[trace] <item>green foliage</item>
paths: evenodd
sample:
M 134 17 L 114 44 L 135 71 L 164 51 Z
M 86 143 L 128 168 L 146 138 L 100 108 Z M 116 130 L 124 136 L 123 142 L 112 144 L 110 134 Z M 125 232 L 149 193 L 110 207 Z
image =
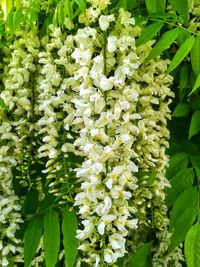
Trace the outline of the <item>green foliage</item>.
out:
M 183 60 L 188 54 L 192 48 L 194 44 L 195 40 L 194 36 L 192 36 L 185 40 L 185 41 L 180 47 L 176 53 L 170 64 L 168 69 L 168 73 L 172 72 Z
M 191 92 L 190 91 L 190 95 L 196 91 L 200 86 L 200 72 L 197 78 L 193 88 Z
M 200 223 L 198 222 L 192 226 L 188 232 L 185 240 L 185 244 L 184 248 L 186 261 L 188 267 L 199 267 L 200 265 Z
M 191 61 L 192 67 L 197 77 L 200 73 L 200 62 L 199 64 L 200 60 L 200 36 L 197 36 L 196 35 L 194 44 L 190 52 Z
M 36 211 L 38 206 L 39 198 L 39 194 L 37 190 L 38 189 L 32 188 L 27 192 L 25 199 L 24 206 L 24 210 L 25 214 L 34 214 Z
M 155 46 L 154 46 L 146 60 L 146 62 L 147 62 L 159 55 L 165 50 L 169 48 L 172 43 L 174 43 L 174 42 L 178 36 L 179 32 L 179 30 L 180 29 L 176 28 L 165 32 L 159 40 L 160 41 L 156 42 Z
M 165 10 L 166 4 L 166 0 L 157 0 L 153 1 L 149 0 L 145 0 L 146 5 L 147 7 L 147 11 L 148 9 L 149 14 L 154 13 L 160 12 L 164 12 Z
M 174 222 L 173 229 L 173 233 L 171 239 L 170 247 L 169 250 L 171 251 L 183 241 L 184 241 L 185 238 L 188 231 L 195 221 L 197 216 L 197 210 L 194 204 L 190 207 L 186 208 L 181 212 L 177 218 L 176 216 L 176 221 Z M 183 202 L 182 205 L 183 207 Z
M 167 170 L 167 174 L 166 174 L 168 178 L 169 179 L 173 178 L 178 172 L 185 168 L 187 168 L 189 162 L 189 158 L 187 153 L 177 153 L 171 157 L 170 160 L 170 164 L 168 169 Z
M 34 256 L 35 256 L 41 237 L 43 229 L 43 217 L 36 215 L 38 216 L 35 216 L 29 220 L 27 227 L 25 231 L 24 238 L 24 255 L 25 267 L 29 267 Z
M 170 218 L 170 227 L 173 228 L 176 226 L 177 226 L 178 221 L 187 209 L 192 208 L 195 210 L 194 207 L 196 206 L 198 198 L 198 192 L 196 187 L 187 187 L 177 198 L 174 203 L 171 213 Z M 184 206 L 183 204 L 184 202 Z
M 60 233 L 59 216 L 57 212 L 55 210 L 51 209 L 45 213 L 44 216 L 44 250 L 45 262 L 47 267 L 54 267 L 56 264 L 60 247 Z
M 133 267 L 131 266 L 138 267 L 147 267 L 148 257 L 151 251 L 152 246 L 152 242 L 148 242 L 150 243 L 146 243 L 139 247 L 136 251 L 131 257 L 127 267 Z
M 186 0 L 170 0 L 170 2 L 172 5 L 172 6 L 178 13 L 184 21 L 185 22 L 187 22 L 189 17 L 188 8 L 188 1 Z
M 184 168 L 176 173 L 174 177 L 170 180 L 171 186 L 171 188 L 167 189 L 167 193 L 166 202 L 168 205 L 168 206 L 172 206 L 179 195 L 186 189 L 192 186 L 194 182 L 195 175 L 194 174 L 193 168 Z
M 138 46 L 139 46 L 145 43 L 150 40 L 160 31 L 164 24 L 163 22 L 157 22 L 155 23 L 154 23 L 144 28 L 144 29 L 141 34 L 141 36 L 137 39 L 136 44 Z
M 70 211 L 70 207 L 67 205 L 64 210 L 63 213 L 62 225 L 63 241 L 65 253 L 65 262 L 66 266 L 71 267 L 73 267 L 76 260 L 77 255 L 78 241 L 75 236 L 76 236 L 76 232 L 78 225 L 76 216 L 74 212 L 72 211 Z
M 155 38 L 155 45 L 146 59 L 146 63 L 159 56 L 165 59 L 172 59 L 167 72 L 174 76 L 173 90 L 176 96 L 172 105 L 173 114 L 172 122 L 169 127 L 171 131 L 170 156 L 170 164 L 166 174 L 172 186 L 166 190 L 166 203 L 169 209 L 170 219 L 170 229 L 172 233 L 170 250 L 172 250 L 182 242 L 184 242 L 184 251 L 188 267 L 200 267 L 200 227 L 198 219 L 199 213 L 200 149 L 200 100 L 198 90 L 200 86 L 200 39 L 199 30 L 194 30 L 189 27 L 189 19 L 195 16 L 189 12 L 193 6 L 193 1 L 181 0 L 158 0 L 132 1 L 121 0 L 113 2 L 112 7 L 114 11 L 121 7 L 131 10 L 139 24 L 144 25 L 140 36 L 136 41 L 137 48 L 150 40 Z M 59 248 L 64 246 L 65 256 L 64 262 L 66 266 L 73 267 L 78 256 L 78 242 L 75 236 L 78 225 L 76 214 L 68 205 L 64 208 L 58 204 L 60 200 L 49 193 L 44 177 L 43 189 L 44 197 L 41 201 L 37 188 L 22 186 L 15 176 L 13 181 L 15 193 L 24 200 L 23 209 L 23 215 L 26 222 L 22 231 L 24 238 L 24 249 L 25 267 L 29 267 L 37 251 L 44 230 L 44 245 L 45 263 L 47 267 L 61 266 L 61 261 L 57 264 Z M 66 24 L 72 28 L 76 24 L 78 15 L 86 10 L 88 4 L 85 0 L 30 1 L 30 8 L 23 8 L 20 0 L 16 1 L 7 0 L 1 2 L 5 21 L 0 24 L 1 47 L 10 42 L 18 30 L 37 28 L 42 36 L 41 31 L 48 32 L 48 26 L 52 23 L 65 29 Z M 128 266 L 143 267 L 148 266 L 153 241 L 140 246 L 130 258 Z M 78 161 L 78 157 L 73 158 L 69 156 L 67 160 L 69 167 L 67 171 L 70 177 L 68 182 L 74 185 L 76 179 L 70 170 L 74 163 Z M 147 174 L 149 178 L 147 183 L 150 188 L 156 178 L 153 170 L 146 173 L 139 173 L 137 177 L 142 178 Z M 0 106 L 3 110 L 7 108 L 2 98 L 0 98 Z M 41 9 L 42 2 L 47 3 L 46 8 Z M 166 8 L 169 4 L 173 5 L 170 12 Z M 125 266 L 124 258 L 118 266 Z M 103 12 L 108 13 L 112 11 L 108 9 Z M 70 192 L 66 188 L 66 194 Z M 191 142 L 185 140 L 189 138 Z M 176 137 L 173 132 L 177 133 Z M 186 134 L 182 134 L 184 130 Z
M 197 111 L 193 114 L 192 118 L 189 131 L 189 139 L 193 136 L 200 132 L 200 111 Z
M 178 103 L 178 104 L 172 114 L 172 116 L 177 117 L 183 117 L 189 114 L 190 110 L 190 105 L 187 103 Z

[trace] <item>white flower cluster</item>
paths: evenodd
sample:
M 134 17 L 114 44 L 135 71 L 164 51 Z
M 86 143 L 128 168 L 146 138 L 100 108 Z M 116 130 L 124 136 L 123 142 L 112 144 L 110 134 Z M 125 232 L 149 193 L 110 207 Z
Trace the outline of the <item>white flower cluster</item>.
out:
M 71 61 L 71 54 L 74 48 L 73 42 L 74 42 L 73 36 L 70 35 L 66 37 L 59 28 L 49 27 L 51 28 L 51 32 L 50 36 L 46 36 L 41 40 L 43 47 L 38 56 L 39 70 L 39 74 L 36 87 L 37 95 L 36 107 L 37 107 L 36 113 L 39 118 L 37 122 L 38 130 L 38 136 L 40 139 L 40 145 L 38 149 L 38 158 L 44 158 L 46 162 L 42 172 L 46 174 L 47 183 L 50 189 L 49 192 L 52 193 L 60 199 L 66 203 L 66 199 L 73 202 L 69 192 L 70 190 L 68 183 L 69 173 L 70 169 L 73 165 L 77 165 L 76 162 L 69 162 L 68 154 L 73 153 L 77 155 L 81 154 L 74 150 L 74 138 L 71 133 L 72 131 L 76 131 L 76 126 L 73 127 L 72 123 L 74 118 L 74 109 L 72 101 L 76 93 L 71 90 L 71 88 L 76 86 L 76 82 L 71 77 L 78 67 Z M 64 191 L 61 190 L 65 187 Z
M 90 5 L 90 7 L 86 9 L 84 13 L 81 13 L 79 17 L 79 21 L 80 23 L 84 23 L 85 25 L 89 25 L 91 23 L 97 22 L 96 21 L 100 15 L 102 11 L 106 9 L 111 3 L 111 1 L 109 0 L 87 0 L 87 1 Z
M 0 119 L 1 123 L 0 130 L 0 140 L 1 144 L 0 153 L 0 171 L 1 179 L 0 190 L 1 194 L 0 201 L 0 224 L 1 231 L 0 235 L 1 239 L 0 248 L 2 257 L 0 261 L 1 266 L 9 266 L 9 259 L 13 260 L 11 255 L 14 254 L 14 261 L 16 262 L 23 261 L 23 250 L 20 243 L 20 240 L 15 237 L 15 233 L 19 229 L 19 225 L 22 221 L 20 212 L 21 208 L 18 197 L 15 194 L 13 188 L 13 180 L 14 178 L 12 172 L 13 168 L 21 168 L 26 157 L 27 158 L 30 145 L 27 141 L 27 138 L 32 125 L 29 120 L 31 116 L 32 105 L 30 99 L 30 90 L 27 90 L 30 79 L 30 73 L 35 71 L 35 67 L 33 63 L 35 57 L 38 53 L 39 42 L 37 37 L 31 33 L 24 36 L 24 38 L 20 37 L 25 33 L 20 33 L 17 39 L 10 47 L 10 51 L 11 55 L 8 54 L 8 50 L 4 49 L 7 54 L 6 61 L 7 65 L 4 72 L 3 80 L 5 88 L 1 93 L 1 97 L 4 101 L 7 108 L 6 112 L 2 107 L 0 111 Z M 24 167 L 23 172 L 27 174 L 28 170 Z M 28 184 L 25 180 L 21 183 Z
M 162 207 L 158 206 L 154 213 L 156 227 L 162 228 L 162 224 L 166 217 L 166 208 L 163 202 L 164 196 L 163 190 L 168 184 L 164 176 L 164 171 L 167 164 L 167 159 L 165 155 L 165 148 L 168 144 L 167 139 L 169 134 L 166 128 L 166 120 L 169 116 L 168 106 L 170 102 L 165 99 L 172 96 L 169 86 L 172 80 L 168 74 L 165 78 L 167 62 L 160 60 L 150 63 L 147 68 L 139 67 L 151 48 L 151 42 L 140 50 L 135 47 L 135 40 L 138 30 L 134 25 L 134 20 L 127 11 L 120 10 L 118 18 L 113 15 L 100 15 L 99 24 L 102 33 L 98 33 L 95 29 L 88 27 L 79 30 L 75 36 L 76 47 L 72 53 L 72 57 L 79 68 L 74 74 L 73 78 L 77 84 L 71 89 L 79 94 L 73 101 L 75 109 L 75 119 L 73 124 L 80 124 L 80 136 L 74 143 L 75 147 L 83 153 L 85 160 L 80 168 L 76 168 L 77 176 L 81 182 L 81 191 L 76 196 L 74 205 L 79 207 L 78 215 L 82 218 L 83 230 L 78 230 L 77 237 L 82 243 L 79 248 L 90 255 L 84 259 L 88 264 L 96 266 L 105 263 L 112 266 L 121 257 L 126 253 L 125 242 L 130 229 L 137 229 L 140 217 L 142 223 L 146 224 L 148 210 L 151 206 L 157 205 L 158 199 L 163 203 Z M 153 168 L 157 174 L 152 188 L 148 188 L 147 182 L 148 178 L 144 178 L 141 188 L 137 187 L 142 183 L 137 172 L 145 171 L 149 173 Z M 111 26 L 111 22 L 115 25 L 113 31 L 106 32 Z M 159 216 L 159 211 L 164 210 Z M 152 196 L 155 192 L 157 197 Z
M 129 13 L 120 8 L 119 14 L 101 15 L 112 1 L 105 0 L 90 0 L 91 7 L 79 17 L 79 22 L 85 24 L 74 33 L 66 35 L 58 28 L 50 27 L 51 33 L 39 40 L 35 33 L 20 33 L 16 41 L 11 46 L 3 81 L 6 89 L 0 94 L 7 107 L 7 112 L 0 111 L 2 124 L 0 128 L 2 146 L 0 150 L 0 166 L 2 199 L 0 197 L 0 209 L 2 213 L 3 228 L 1 248 L 3 257 L 1 264 L 5 267 L 10 263 L 6 256 L 9 252 L 21 251 L 20 248 L 4 245 L 4 237 L 9 238 L 16 243 L 15 233 L 21 220 L 19 213 L 20 207 L 12 188 L 12 167 L 16 168 L 20 173 L 20 183 L 24 186 L 33 186 L 30 167 L 39 164 L 45 179 L 45 188 L 62 200 L 60 203 L 73 200 L 68 182 L 70 169 L 76 165 L 75 171 L 81 188 L 75 188 L 76 195 L 74 204 L 82 224 L 77 233 L 83 257 L 79 260 L 91 266 L 115 266 L 118 259 L 127 253 L 126 241 L 132 232 L 134 237 L 134 249 L 144 241 L 138 233 L 149 231 L 153 228 L 157 234 L 158 244 L 153 261 L 155 267 L 160 266 L 160 255 L 166 253 L 167 245 L 164 241 L 167 232 L 168 222 L 164 190 L 169 184 L 165 177 L 165 172 L 168 162 L 165 150 L 168 145 L 169 132 L 166 127 L 170 114 L 169 105 L 173 96 L 169 87 L 172 82 L 172 77 L 166 74 L 168 61 L 157 58 L 145 65 L 144 61 L 151 49 L 153 41 L 148 42 L 140 47 L 136 47 L 136 39 L 142 30 L 135 24 L 135 20 Z M 82 164 L 70 163 L 69 153 L 82 156 Z M 42 177 L 39 176 L 34 183 L 43 199 Z M 43 260 L 42 248 L 32 264 L 39 265 Z M 96 21 L 99 23 L 94 27 L 90 26 Z

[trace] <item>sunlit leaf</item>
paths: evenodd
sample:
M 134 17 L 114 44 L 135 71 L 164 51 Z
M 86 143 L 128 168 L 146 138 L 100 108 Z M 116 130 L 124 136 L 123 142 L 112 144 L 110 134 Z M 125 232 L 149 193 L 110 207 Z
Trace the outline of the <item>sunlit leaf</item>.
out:
M 23 20 L 23 13 L 21 9 L 19 9 L 15 11 L 13 17 L 13 25 L 15 31 Z
M 6 106 L 4 101 L 0 96 L 0 107 L 4 109 L 6 108 Z
M 200 267 L 200 224 L 198 221 L 196 224 L 192 226 L 188 232 L 185 240 L 184 249 L 185 258 L 186 258 L 187 267 Z
M 31 219 L 30 220 L 27 227 L 25 232 L 24 243 L 24 259 L 25 263 L 24 265 L 25 267 L 29 267 L 34 256 L 35 256 L 40 240 L 42 234 L 43 226 L 43 218 L 40 216 L 36 216 Z
M 78 5 L 82 12 L 83 11 L 86 9 L 86 2 L 83 0 L 75 0 L 76 4 Z
M 193 36 L 192 36 L 188 38 L 181 46 L 176 53 L 169 66 L 167 72 L 168 73 L 172 72 L 183 60 L 189 53 L 193 46 L 195 41 L 195 37 Z
M 70 0 L 66 0 L 65 3 L 65 7 L 66 13 L 68 16 L 68 17 L 70 20 L 71 22 L 73 19 L 73 11 L 72 4 Z
M 64 23 L 65 18 L 66 14 L 64 12 L 64 8 L 62 2 L 57 6 L 57 17 L 59 26 L 62 26 Z
M 192 206 L 187 208 L 185 207 L 179 217 L 178 216 L 174 226 L 174 230 L 172 235 L 171 240 L 169 251 L 171 251 L 182 242 L 185 238 L 188 231 L 193 224 L 196 219 L 197 215 L 197 208 Z M 184 203 L 181 204 L 184 206 Z
M 62 228 L 63 238 L 63 242 L 65 254 L 65 263 L 67 267 L 73 267 L 76 260 L 77 255 L 78 241 L 76 238 L 76 231 L 78 226 L 77 224 L 77 220 L 76 216 L 74 212 L 70 210 L 69 206 L 66 206 L 63 213 Z
M 195 41 L 193 46 L 190 52 L 191 58 L 192 67 L 196 75 L 198 76 L 200 72 L 200 36 L 197 35 L 195 38 Z
M 145 43 L 154 37 L 161 29 L 164 24 L 165 23 L 159 22 L 155 22 L 157 23 L 154 23 L 150 25 L 145 28 L 144 29 L 141 34 L 141 36 L 137 39 L 136 44 L 138 46 L 139 46 Z
M 153 0 L 155 1 L 149 0 L 145 0 L 145 1 L 149 14 L 154 13 L 160 12 L 164 12 L 165 10 L 166 4 L 166 0 Z
M 189 17 L 188 8 L 188 1 L 186 0 L 170 0 L 170 2 L 172 5 L 172 6 L 179 14 L 183 19 L 185 21 L 187 21 Z
M 13 5 L 13 1 L 11 0 L 1 0 L 0 2 L 4 15 L 4 20 L 6 21 L 9 14 L 11 10 Z
M 170 30 L 164 33 L 161 38 L 155 45 L 151 51 L 149 55 L 146 60 L 146 62 L 147 62 L 159 55 L 165 50 L 169 48 L 171 44 L 175 41 L 179 33 L 179 29 L 177 28 Z
M 200 86 L 200 72 L 197 78 L 193 88 L 189 95 L 190 95 L 196 91 Z
M 47 267 L 54 267 L 56 264 L 58 256 L 60 244 L 60 230 L 58 213 L 52 209 L 51 209 L 45 213 L 44 218 L 44 250 L 45 262 Z
M 193 114 L 189 130 L 189 139 L 193 136 L 200 132 L 200 111 L 197 111 Z
M 198 196 L 197 188 L 195 187 L 188 187 L 190 188 L 186 188 L 179 196 L 176 200 L 174 204 L 171 212 L 170 221 L 170 227 L 173 228 L 176 226 L 177 221 L 181 215 L 185 210 L 187 208 L 191 207 L 195 207 L 195 206 L 197 202 Z

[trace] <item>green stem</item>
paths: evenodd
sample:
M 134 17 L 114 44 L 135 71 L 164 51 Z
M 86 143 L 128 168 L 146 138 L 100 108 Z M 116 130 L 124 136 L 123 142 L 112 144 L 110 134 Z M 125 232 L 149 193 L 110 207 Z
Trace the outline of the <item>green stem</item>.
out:
M 151 21 L 160 22 L 164 22 L 164 23 L 169 25 L 175 27 L 182 29 L 188 32 L 197 36 L 200 36 L 200 33 L 196 33 L 191 30 L 180 25 L 178 25 L 175 23 L 160 19 L 152 18 L 148 17 L 147 20 L 148 22 L 148 20 Z

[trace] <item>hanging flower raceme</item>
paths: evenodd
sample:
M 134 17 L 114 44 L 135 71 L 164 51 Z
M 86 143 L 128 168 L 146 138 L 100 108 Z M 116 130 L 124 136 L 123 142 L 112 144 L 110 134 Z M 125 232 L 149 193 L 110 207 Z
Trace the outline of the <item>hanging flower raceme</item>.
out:
M 38 37 L 33 33 L 18 32 L 18 39 L 8 48 L 10 49 L 5 48 L 6 57 L 5 62 L 8 66 L 4 68 L 3 82 L 5 87 L 1 94 L 1 97 L 5 103 L 6 109 L 1 109 L 0 117 L 1 125 L 0 127 L 1 139 L 0 163 L 1 185 L 0 189 L 1 193 L 0 203 L 1 215 L 1 247 L 2 255 L 1 266 L 9 266 L 9 258 L 12 258 L 10 253 L 16 254 L 15 262 L 22 261 L 22 249 L 19 244 L 20 240 L 15 237 L 15 232 L 19 229 L 19 225 L 22 221 L 20 213 L 21 208 L 18 197 L 14 193 L 12 180 L 18 178 L 24 186 L 30 186 L 30 158 L 32 153 L 31 149 L 30 138 L 33 125 L 32 122 L 32 115 L 33 108 L 30 99 L 32 99 L 32 93 L 29 82 L 32 82 L 31 78 L 36 69 L 34 64 L 34 60 L 37 56 L 38 52 L 39 42 Z M 16 170 L 14 178 L 13 174 L 13 169 Z M 10 243 L 6 240 L 8 239 L 13 241 Z
M 71 62 L 70 63 L 72 50 L 74 49 L 73 40 L 74 42 L 73 36 L 70 35 L 66 37 L 62 32 L 60 28 L 54 28 L 52 25 L 50 37 L 46 36 L 41 41 L 43 46 L 42 50 L 39 54 L 39 73 L 37 88 L 37 111 L 38 119 L 37 123 L 39 136 L 41 141 L 38 150 L 38 157 L 46 160 L 44 168 L 42 171 L 46 176 L 47 184 L 49 188 L 49 192 L 55 195 L 60 201 L 60 203 L 66 203 L 66 199 L 71 202 L 73 202 L 70 191 L 73 191 L 69 184 L 69 176 L 74 177 L 73 166 L 78 166 L 78 163 L 70 161 L 69 155 L 72 154 L 77 156 L 81 153 L 76 152 L 73 145 L 74 139 L 73 134 L 75 134 L 77 127 L 72 125 L 74 118 L 74 109 L 72 101 L 77 93 L 71 93 L 71 87 L 75 87 L 77 82 L 71 79 L 71 75 L 77 70 L 77 66 Z
M 167 159 L 165 155 L 165 150 L 169 133 L 166 129 L 166 120 L 169 116 L 168 104 L 171 103 L 165 99 L 173 95 L 170 91 L 169 86 L 172 80 L 169 75 L 164 79 L 167 63 L 159 59 L 148 66 L 149 70 L 140 66 L 142 62 L 147 55 L 151 48 L 151 42 L 145 47 L 146 56 L 135 47 L 135 39 L 138 33 L 138 28 L 134 26 L 135 22 L 128 12 L 120 10 L 118 18 L 113 15 L 101 15 L 99 19 L 100 33 L 95 29 L 88 27 L 79 30 L 75 36 L 76 47 L 72 54 L 75 64 L 79 64 L 79 70 L 74 73 L 74 78 L 79 84 L 71 89 L 79 93 L 78 97 L 72 100 L 76 109 L 75 118 L 81 123 L 80 136 L 73 144 L 85 155 L 85 160 L 80 168 L 76 169 L 77 177 L 82 181 L 81 190 L 76 196 L 74 205 L 79 207 L 78 213 L 82 219 L 83 229 L 78 231 L 77 237 L 81 242 L 80 249 L 91 256 L 84 259 L 88 264 L 96 266 L 105 263 L 112 266 L 121 257 L 126 253 L 125 242 L 130 230 L 138 229 L 138 224 L 146 224 L 148 209 L 152 206 L 157 206 L 155 213 L 156 227 L 160 228 L 164 220 L 167 225 L 166 208 L 164 204 L 164 189 L 168 184 L 164 175 L 164 171 L 167 164 Z M 148 185 L 148 176 L 140 178 L 140 172 L 150 173 L 155 168 L 156 177 L 151 189 Z M 163 205 L 157 207 L 158 199 L 162 201 Z M 112 31 L 108 31 L 111 26 L 115 25 Z M 143 88 L 144 83 L 151 84 Z M 159 218 L 157 214 L 162 211 Z M 152 196 L 157 193 L 157 198 Z M 138 186 L 144 185 L 142 189 Z
M 29 33 L 22 32 L 18 34 L 15 42 L 6 50 L 7 58 L 3 79 L 5 90 L 0 94 L 8 110 L 0 109 L 1 133 L 0 164 L 1 183 L 0 192 L 1 228 L 2 228 L 0 248 L 2 256 L 1 265 L 9 266 L 9 254 L 16 254 L 16 262 L 22 261 L 22 248 L 16 244 L 21 241 L 14 236 L 22 220 L 19 213 L 21 207 L 13 189 L 13 179 L 17 179 L 25 189 L 36 188 L 39 193 L 39 199 L 43 200 L 46 194 L 54 194 L 60 204 L 73 203 L 81 222 L 77 235 L 80 244 L 79 248 L 81 255 L 77 264 L 85 262 L 90 266 L 117 266 L 117 261 L 131 250 L 135 250 L 146 241 L 149 233 L 153 230 L 156 234 L 156 245 L 152 248 L 153 266 L 162 266 L 162 259 L 165 258 L 165 264 L 172 264 L 179 267 L 180 251 L 178 247 L 174 253 L 166 254 L 169 244 L 168 220 L 164 189 L 170 185 L 164 175 L 169 162 L 164 150 L 168 147 L 169 132 L 167 128 L 167 121 L 170 117 L 169 105 L 173 94 L 170 89 L 172 77 L 166 73 L 169 62 L 158 57 L 150 62 L 145 61 L 155 41 L 150 41 L 136 48 L 136 41 L 142 29 L 135 25 L 135 20 L 130 13 L 120 9 L 118 13 L 106 15 L 107 7 L 111 4 L 111 0 L 88 0 L 89 8 L 79 16 L 80 29 L 64 32 L 58 27 L 50 26 L 50 33 L 39 39 L 34 31 Z M 37 256 L 32 262 L 32 266 L 43 262 L 43 243 L 41 238 Z M 11 240 L 13 245 L 6 245 L 7 238 Z M 70 184 L 70 178 L 75 185 L 75 189 Z M 78 178 L 74 183 L 74 172 Z M 73 161 L 81 158 L 80 163 Z

